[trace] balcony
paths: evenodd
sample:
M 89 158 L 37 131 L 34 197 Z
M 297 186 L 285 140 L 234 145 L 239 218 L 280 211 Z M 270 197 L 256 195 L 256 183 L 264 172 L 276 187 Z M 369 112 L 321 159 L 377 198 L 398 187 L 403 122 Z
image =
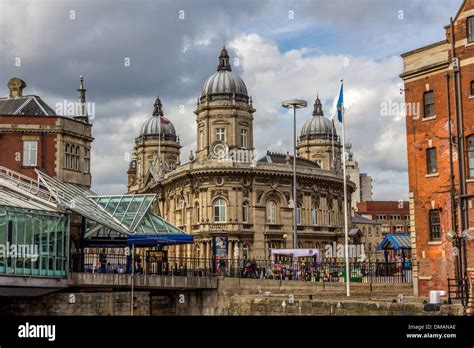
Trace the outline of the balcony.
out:
M 283 225 L 281 224 L 266 224 L 266 226 L 267 230 L 272 231 L 278 231 L 282 229 L 283 227 Z

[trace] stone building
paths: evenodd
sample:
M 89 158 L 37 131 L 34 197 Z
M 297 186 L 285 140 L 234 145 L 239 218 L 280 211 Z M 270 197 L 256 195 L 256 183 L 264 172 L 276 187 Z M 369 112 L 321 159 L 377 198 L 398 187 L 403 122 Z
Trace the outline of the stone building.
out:
M 91 126 L 87 113 L 84 84 L 82 76 L 78 93 L 78 101 L 72 104 L 73 116 L 59 115 L 38 96 L 32 95 L 24 95 L 23 90 L 26 86 L 25 82 L 18 78 L 12 78 L 8 81 L 9 97 L 0 98 L 0 166 L 19 173 L 36 180 L 35 168 L 62 180 L 88 187 L 91 186 L 90 162 L 92 137 L 91 132 Z
M 346 163 L 346 171 L 348 176 L 350 180 L 356 184 L 356 188 L 352 194 L 351 200 L 353 213 L 357 210 L 357 204 L 361 202 L 368 201 L 372 201 L 372 177 L 367 175 L 366 173 L 360 173 L 359 165 L 355 158 L 354 154 L 351 149 L 352 149 L 352 144 L 348 143 L 346 145 L 347 158 Z
M 359 230 L 361 234 L 361 242 L 363 243 L 365 252 L 367 256 L 370 261 L 376 261 L 378 256 L 377 253 L 377 248 L 383 238 L 381 231 L 381 222 L 376 221 L 363 216 L 356 213 L 352 218 L 353 229 L 354 228 Z
M 195 110 L 197 127 L 197 149 L 189 154 L 187 163 L 181 164 L 179 157 L 179 140 L 174 127 L 164 116 L 161 101 L 157 98 L 152 118 L 144 124 L 136 140 L 128 175 L 128 190 L 132 193 L 157 193 L 162 217 L 194 236 L 194 245 L 170 247 L 170 255 L 211 258 L 214 252 L 213 236 L 226 236 L 228 243 L 226 252 L 228 258 L 268 258 L 271 248 L 291 248 L 293 244 L 292 171 L 293 158 L 289 155 L 269 152 L 261 158 L 256 159 L 253 135 L 253 124 L 255 109 L 244 82 L 232 72 L 228 54 L 225 48 L 220 52 L 218 70 L 205 82 Z M 341 146 L 330 121 L 323 117 L 321 101 L 317 97 L 313 114 L 301 131 L 298 147 L 297 170 L 297 195 L 298 247 L 303 248 L 323 247 L 324 243 L 331 243 L 343 236 L 343 180 L 340 169 L 334 168 L 331 157 L 332 141 L 337 149 L 339 159 Z M 348 182 L 349 192 L 353 192 L 354 184 Z
M 404 87 L 407 115 L 406 119 L 410 214 L 413 255 L 416 260 L 414 270 L 415 290 L 421 295 L 426 295 L 430 290 L 439 289 L 447 290 L 448 278 L 463 277 L 472 277 L 474 270 L 474 241 L 464 241 L 463 234 L 473 229 L 474 218 L 472 200 L 474 187 L 474 116 L 474 0 L 465 0 L 453 20 L 454 31 L 449 24 L 445 29 L 445 38 L 441 41 L 402 54 L 404 65 L 402 76 Z M 461 196 L 468 197 L 462 200 L 465 207 L 461 208 Z M 461 175 L 465 180 L 460 181 Z

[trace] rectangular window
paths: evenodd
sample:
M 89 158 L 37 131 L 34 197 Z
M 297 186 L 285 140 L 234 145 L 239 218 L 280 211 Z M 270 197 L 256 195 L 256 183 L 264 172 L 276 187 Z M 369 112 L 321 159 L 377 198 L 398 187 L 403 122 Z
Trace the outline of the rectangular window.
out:
M 467 42 L 469 43 L 474 42 L 474 16 L 472 16 L 467 18 Z
M 297 225 L 301 225 L 301 207 L 297 207 L 296 213 L 297 215 L 296 214 L 296 219 Z
M 427 173 L 429 174 L 433 174 L 437 173 L 437 159 L 436 148 L 432 147 L 434 148 L 428 148 L 426 152 L 427 160 Z
M 216 131 L 216 140 L 219 141 L 225 142 L 225 128 L 217 128 Z
M 225 205 L 215 205 L 214 208 L 214 222 L 225 222 L 226 220 L 226 209 Z
M 248 130 L 246 129 L 241 129 L 241 147 L 245 149 L 248 147 Z
M 248 221 L 248 216 L 249 210 L 248 212 L 249 208 L 248 210 L 249 207 L 247 203 L 245 203 L 242 207 L 242 221 L 245 223 L 249 222 Z
M 391 218 L 391 220 L 400 220 L 401 218 L 401 216 L 399 215 L 392 215 Z
M 434 103 L 434 91 L 424 92 L 424 118 L 435 116 Z
M 386 216 L 384 215 L 378 214 L 377 216 L 376 214 L 376 219 L 379 220 L 386 220 Z
M 439 209 L 434 209 L 429 211 L 430 231 L 430 239 L 433 240 L 439 240 L 440 238 L 440 214 Z
M 199 204 L 196 204 L 195 207 L 195 218 L 197 225 L 200 221 L 200 208 Z
M 317 225 L 317 210 L 318 209 L 314 208 L 312 210 L 312 223 L 313 225 Z
M 468 160 L 469 176 L 470 178 L 474 178 L 474 135 L 471 135 L 467 137 L 468 149 Z
M 84 173 L 88 174 L 89 172 L 90 174 L 90 149 L 85 149 L 84 152 Z
M 30 166 L 32 167 L 37 166 L 37 141 L 24 141 L 23 144 L 23 165 L 26 166 Z
M 470 96 L 474 96 L 474 81 L 471 81 L 470 84 Z

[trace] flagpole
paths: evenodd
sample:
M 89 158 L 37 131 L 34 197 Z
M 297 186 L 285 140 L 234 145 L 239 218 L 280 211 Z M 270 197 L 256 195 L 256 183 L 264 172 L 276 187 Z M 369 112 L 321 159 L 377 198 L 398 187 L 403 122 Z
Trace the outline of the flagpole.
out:
M 334 127 L 335 129 L 334 121 L 334 117 L 333 115 L 332 122 L 331 136 L 332 152 L 332 168 L 335 169 L 335 161 L 334 144 Z
M 347 184 L 346 165 L 345 142 L 345 126 L 344 119 L 345 114 L 343 105 L 342 107 L 341 113 L 342 115 L 342 146 L 343 152 L 342 150 L 343 164 L 343 174 L 344 196 L 344 223 L 345 245 L 345 257 L 346 279 L 346 291 L 348 298 L 350 295 L 350 271 L 349 266 L 348 243 L 348 232 L 347 197 Z M 343 80 L 341 80 L 341 85 L 342 87 Z

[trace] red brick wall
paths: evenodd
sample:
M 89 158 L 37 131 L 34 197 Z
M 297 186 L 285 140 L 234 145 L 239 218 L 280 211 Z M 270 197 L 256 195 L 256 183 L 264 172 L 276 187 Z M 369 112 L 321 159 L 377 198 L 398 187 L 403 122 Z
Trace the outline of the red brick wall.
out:
M 390 215 L 400 215 L 402 219 L 409 215 L 409 205 L 407 201 L 404 201 L 401 207 L 399 201 L 369 201 L 365 202 L 361 202 L 357 203 L 358 214 L 362 215 L 366 215 L 368 214 L 373 215 L 374 220 L 377 214 L 387 215 L 387 218 L 390 219 Z
M 22 136 L 38 136 L 38 164 L 37 168 L 51 175 L 56 175 L 55 169 L 56 151 L 56 133 L 50 134 L 36 130 L 31 132 L 26 132 L 22 131 L 14 132 L 0 133 L 0 165 L 35 179 L 37 178 L 33 168 L 22 166 L 23 147 Z M 20 116 L 0 116 L 0 124 L 38 125 L 55 125 L 57 117 Z
M 420 118 L 416 119 L 410 115 L 406 118 L 408 162 L 409 166 L 409 190 L 414 193 L 416 245 L 421 278 L 432 276 L 431 280 L 419 279 L 419 295 L 427 295 L 430 289 L 447 289 L 447 277 L 454 277 L 454 258 L 452 254 L 452 243 L 446 237 L 446 233 L 452 229 L 451 218 L 450 184 L 449 141 L 447 126 L 447 100 L 445 72 L 440 72 L 405 84 L 405 97 L 407 103 L 420 103 Z M 474 64 L 461 66 L 462 104 L 466 137 L 474 133 L 474 99 L 470 99 L 470 81 L 474 79 Z M 441 244 L 433 245 L 430 241 L 429 211 L 434 201 L 434 207 L 441 210 Z M 433 90 L 435 94 L 435 119 L 423 121 L 423 95 L 426 90 L 426 84 L 429 84 L 429 90 Z M 432 142 L 431 146 L 437 148 L 437 162 L 439 177 L 427 177 L 426 150 L 429 146 L 428 139 Z M 455 26 L 456 42 L 466 37 L 466 18 L 460 20 Z M 464 45 L 456 49 L 457 56 L 462 60 L 474 56 L 474 46 L 466 47 Z M 456 131 L 453 81 L 451 77 L 449 87 L 450 93 L 452 125 L 453 135 Z M 474 242 L 467 243 L 469 267 L 474 267 Z M 454 160 L 454 174 L 457 191 L 459 182 L 457 161 Z M 474 9 L 474 0 L 467 0 L 464 10 Z M 474 226 L 474 214 L 473 209 L 469 209 L 471 226 Z M 474 183 L 468 183 L 468 192 L 474 195 Z M 451 41 L 449 28 L 446 35 L 447 39 Z

